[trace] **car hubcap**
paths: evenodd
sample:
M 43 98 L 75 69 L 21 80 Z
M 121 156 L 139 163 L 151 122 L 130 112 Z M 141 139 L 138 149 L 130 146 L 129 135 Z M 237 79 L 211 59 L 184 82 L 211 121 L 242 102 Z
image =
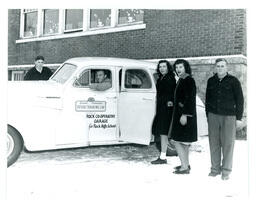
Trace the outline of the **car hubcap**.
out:
M 14 148 L 14 142 L 12 138 L 8 133 L 7 136 L 7 157 L 11 154 Z

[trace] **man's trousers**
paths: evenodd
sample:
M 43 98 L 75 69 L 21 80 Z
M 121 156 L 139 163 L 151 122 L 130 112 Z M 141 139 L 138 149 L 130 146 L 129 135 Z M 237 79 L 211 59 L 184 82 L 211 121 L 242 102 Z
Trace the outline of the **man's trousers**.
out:
M 208 123 L 209 141 L 211 160 L 211 172 L 218 173 L 222 172 L 222 174 L 227 175 L 231 173 L 232 169 L 233 155 L 234 145 L 236 133 L 236 118 L 235 116 L 231 116 L 219 115 L 211 113 L 208 113 Z M 221 161 L 221 157 L 222 159 L 222 164 Z

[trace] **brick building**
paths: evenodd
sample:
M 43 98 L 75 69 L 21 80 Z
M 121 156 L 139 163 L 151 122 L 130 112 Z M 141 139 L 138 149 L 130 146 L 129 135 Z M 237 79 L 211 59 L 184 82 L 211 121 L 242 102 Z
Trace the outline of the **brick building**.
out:
M 146 60 L 157 60 L 165 58 L 172 61 L 178 58 L 186 58 L 191 62 L 192 66 L 193 74 L 197 82 L 198 94 L 204 101 L 204 94 L 206 86 L 206 81 L 212 74 L 212 68 L 214 60 L 218 57 L 226 57 L 231 65 L 231 72 L 239 78 L 243 86 L 244 92 L 246 92 L 246 69 L 247 65 L 246 54 L 246 9 L 177 10 L 103 9 L 10 9 L 8 18 L 9 24 L 8 31 L 9 35 L 8 40 L 8 80 L 22 80 L 25 72 L 33 65 L 35 56 L 42 55 L 46 58 L 46 66 L 55 69 L 68 58 L 83 56 L 100 56 L 128 58 Z

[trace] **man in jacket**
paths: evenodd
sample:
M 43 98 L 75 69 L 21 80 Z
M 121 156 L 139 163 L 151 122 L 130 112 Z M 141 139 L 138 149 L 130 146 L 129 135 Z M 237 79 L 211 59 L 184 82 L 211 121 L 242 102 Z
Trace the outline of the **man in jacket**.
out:
M 211 160 L 211 171 L 208 176 L 214 177 L 222 173 L 222 180 L 229 180 L 229 175 L 232 171 L 233 153 L 236 131 L 237 126 L 241 125 L 241 121 L 243 114 L 243 108 L 244 100 L 241 85 L 238 79 L 228 73 L 227 61 L 221 58 L 215 60 L 216 74 L 208 79 L 207 83 L 206 96 L 206 100 L 205 104 L 208 121 L 209 140 Z
M 96 79 L 97 83 L 92 83 L 90 86 L 91 89 L 100 91 L 104 91 L 112 87 L 111 81 L 107 76 L 104 70 L 98 70 L 96 73 Z
M 24 80 L 47 80 L 51 77 L 52 73 L 52 72 L 48 67 L 44 67 L 44 57 L 42 56 L 37 56 L 35 59 L 35 66 L 29 70 L 26 74 L 24 78 Z

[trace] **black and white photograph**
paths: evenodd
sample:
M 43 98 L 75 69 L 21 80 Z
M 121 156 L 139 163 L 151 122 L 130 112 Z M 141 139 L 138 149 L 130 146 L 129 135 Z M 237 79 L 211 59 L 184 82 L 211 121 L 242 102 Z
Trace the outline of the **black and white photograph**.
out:
M 166 2 L 158 7 L 148 6 L 144 6 L 113 4 L 101 6 L 81 4 L 74 6 L 21 5 L 5 8 L 5 32 L 3 36 L 8 38 L 0 52 L 5 80 L 1 91 L 3 96 L 1 133 L 6 147 L 4 161 L 7 167 L 2 167 L 5 181 L 4 196 L 10 202 L 24 201 L 33 202 L 45 201 L 131 202 L 185 202 L 234 201 L 243 202 L 250 201 L 255 194 L 253 181 L 255 164 L 251 149 L 255 147 L 253 143 L 251 130 L 255 124 L 249 120 L 253 115 L 250 89 L 254 89 L 252 81 L 252 64 L 248 61 L 253 60 L 252 52 L 248 54 L 250 25 L 248 20 L 253 10 L 244 6 L 210 6 L 206 7 L 184 6 L 165 7 Z

